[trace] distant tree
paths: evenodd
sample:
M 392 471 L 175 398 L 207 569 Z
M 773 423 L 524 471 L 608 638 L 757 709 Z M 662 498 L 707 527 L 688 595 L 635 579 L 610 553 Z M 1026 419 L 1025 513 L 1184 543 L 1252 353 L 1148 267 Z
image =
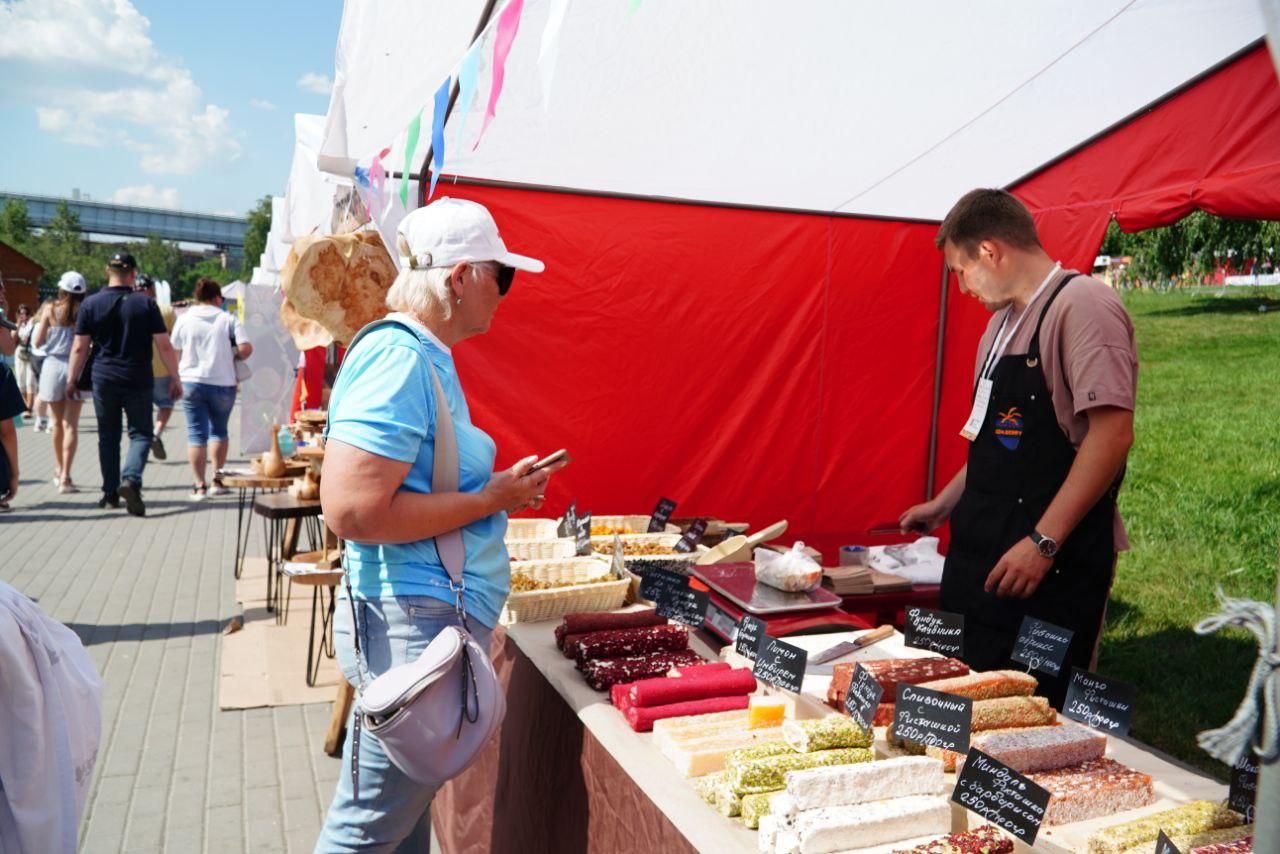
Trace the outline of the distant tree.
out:
M 149 235 L 145 242 L 130 244 L 128 248 L 137 261 L 139 271 L 150 275 L 158 280 L 164 280 L 174 283 L 182 272 L 183 262 L 181 251 L 176 243 L 165 241 L 156 235 Z
M 238 277 L 238 271 L 224 268 L 219 257 L 210 257 L 202 260 L 184 271 L 174 280 L 170 280 L 173 287 L 173 300 L 190 299 L 194 293 L 195 283 L 200 277 L 207 277 L 225 286 Z
M 101 271 L 93 268 L 99 265 L 91 263 L 96 259 L 93 248 L 82 238 L 78 216 L 70 210 L 65 201 L 60 201 L 51 220 L 33 246 L 34 258 L 46 269 L 40 283 L 45 286 L 54 286 L 63 273 L 69 270 L 76 270 L 85 275 L 90 284 L 94 284 L 105 276 Z
M 31 224 L 26 203 L 19 199 L 10 198 L 5 200 L 3 207 L 0 211 L 0 238 L 13 247 L 25 252 L 30 247 L 33 237 Z
M 262 253 L 266 249 L 267 238 L 271 225 L 271 196 L 263 197 L 255 207 L 247 213 L 248 225 L 245 236 L 244 249 L 244 261 L 241 276 L 247 279 L 252 272 L 253 267 L 257 265 Z

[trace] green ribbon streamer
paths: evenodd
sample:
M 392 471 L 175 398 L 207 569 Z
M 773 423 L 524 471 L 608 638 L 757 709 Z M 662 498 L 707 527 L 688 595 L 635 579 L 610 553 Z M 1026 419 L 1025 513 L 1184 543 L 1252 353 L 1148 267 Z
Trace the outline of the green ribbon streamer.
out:
M 399 194 L 403 205 L 407 210 L 408 206 L 409 178 L 411 170 L 413 157 L 416 150 L 420 134 L 421 124 L 421 111 L 409 125 L 405 153 L 405 161 L 402 174 Z

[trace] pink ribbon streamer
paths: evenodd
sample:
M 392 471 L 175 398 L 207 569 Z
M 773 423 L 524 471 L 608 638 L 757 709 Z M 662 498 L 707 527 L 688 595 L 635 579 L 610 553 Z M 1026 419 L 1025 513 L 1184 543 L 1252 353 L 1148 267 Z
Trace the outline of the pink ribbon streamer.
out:
M 524 0 L 511 0 L 503 10 L 498 21 L 495 40 L 491 89 L 481 129 L 473 150 L 477 148 L 488 126 L 496 115 L 496 106 L 502 90 L 505 76 L 505 65 L 519 27 Z

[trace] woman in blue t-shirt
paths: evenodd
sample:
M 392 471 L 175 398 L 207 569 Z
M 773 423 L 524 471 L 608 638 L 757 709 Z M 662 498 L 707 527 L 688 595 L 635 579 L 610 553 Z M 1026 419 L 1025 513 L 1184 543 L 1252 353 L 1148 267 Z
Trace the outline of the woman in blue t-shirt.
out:
M 338 660 L 346 680 L 359 686 L 352 620 L 355 610 L 366 683 L 393 667 L 415 660 L 443 628 L 460 623 L 448 577 L 432 538 L 460 527 L 465 550 L 464 601 L 472 636 L 486 649 L 509 590 L 510 567 L 504 541 L 508 513 L 540 506 L 553 466 L 528 475 L 536 457 L 524 458 L 509 470 L 494 472 L 496 445 L 472 422 L 450 349 L 459 341 L 486 332 L 518 269 L 541 272 L 542 262 L 508 252 L 487 209 L 477 203 L 446 198 L 408 214 L 397 229 L 402 270 L 386 296 L 400 324 L 371 330 L 348 352 L 332 393 L 321 498 L 327 524 L 347 542 L 345 566 L 355 602 L 338 602 L 334 629 Z M 375 737 L 363 730 L 359 747 L 359 800 L 353 796 L 351 774 L 342 773 L 316 851 L 386 850 L 427 851 L 430 837 L 429 805 L 436 789 L 413 782 L 389 761 Z M 460 467 L 459 492 L 434 493 L 432 486 L 437 403 L 427 359 L 439 377 L 455 429 Z M 344 748 L 344 764 L 351 764 L 352 738 Z

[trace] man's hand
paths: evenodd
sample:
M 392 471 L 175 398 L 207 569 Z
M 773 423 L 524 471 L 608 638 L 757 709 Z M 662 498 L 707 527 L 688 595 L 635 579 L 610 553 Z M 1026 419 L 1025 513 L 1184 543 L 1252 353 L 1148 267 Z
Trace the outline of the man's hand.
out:
M 68 400 L 78 400 L 79 398 L 80 392 L 75 379 L 69 379 L 65 391 L 65 398 Z
M 899 525 L 902 533 L 912 533 L 927 534 L 943 524 L 949 516 L 948 512 L 940 506 L 936 499 L 912 506 L 900 516 Z
M 183 395 L 183 389 L 182 384 L 179 378 L 171 376 L 169 383 L 169 390 L 171 398 L 175 403 L 181 399 Z
M 1052 566 L 1053 560 L 1042 556 L 1030 538 L 1026 537 L 1014 544 L 997 563 L 987 578 L 983 588 L 987 593 L 995 592 L 999 597 L 1028 598 L 1033 595 L 1041 582 Z

